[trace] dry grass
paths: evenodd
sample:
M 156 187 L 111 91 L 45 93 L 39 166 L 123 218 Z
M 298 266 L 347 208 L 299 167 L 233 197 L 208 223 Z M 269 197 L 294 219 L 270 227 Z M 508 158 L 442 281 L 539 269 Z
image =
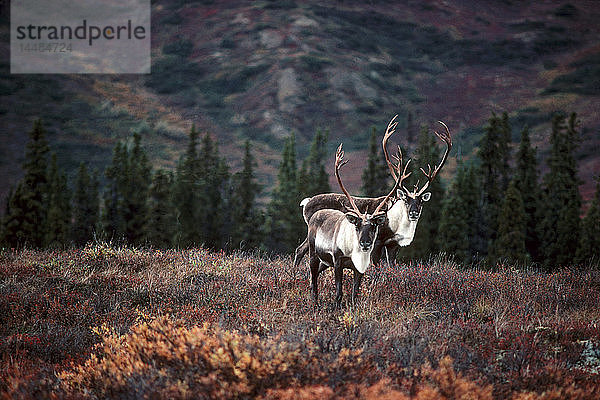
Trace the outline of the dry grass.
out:
M 249 254 L 224 255 L 201 249 L 164 251 L 115 247 L 99 243 L 82 249 L 57 252 L 0 252 L 0 397 L 7 398 L 255 398 L 284 399 L 309 398 L 528 399 L 597 398 L 600 394 L 600 271 L 562 271 L 553 274 L 505 269 L 495 272 L 461 269 L 446 260 L 369 269 L 362 284 L 360 304 L 335 311 L 333 277 L 329 270 L 320 277 L 322 306 L 315 311 L 310 300 L 307 267 L 293 270 L 289 259 L 271 259 Z M 351 282 L 349 273 L 343 289 L 347 300 Z

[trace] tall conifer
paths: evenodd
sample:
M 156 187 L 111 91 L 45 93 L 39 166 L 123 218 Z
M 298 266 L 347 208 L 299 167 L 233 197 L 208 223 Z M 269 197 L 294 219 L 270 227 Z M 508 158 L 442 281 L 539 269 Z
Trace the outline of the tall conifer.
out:
M 133 136 L 133 147 L 127 153 L 127 157 L 126 180 L 121 188 L 124 205 L 125 237 L 128 243 L 134 245 L 140 245 L 144 244 L 147 234 L 148 212 L 148 197 L 152 174 L 150 165 L 145 151 L 141 146 L 141 136 L 137 131 Z
M 498 222 L 498 234 L 495 243 L 495 254 L 500 260 L 504 260 L 510 263 L 516 263 L 523 264 L 527 259 L 525 242 L 526 228 L 525 208 L 519 191 L 516 186 L 514 179 L 510 184 L 505 196 Z
M 260 191 L 260 187 L 256 181 L 254 174 L 254 168 L 255 162 L 251 152 L 251 146 L 249 141 L 246 141 L 243 162 L 243 169 L 234 175 L 233 180 L 233 196 L 231 201 L 233 214 L 232 218 L 233 222 L 232 242 L 231 247 L 238 249 L 249 249 L 258 248 L 263 240 L 263 235 L 264 215 L 258 208 L 256 204 L 256 198 Z
M 503 112 L 500 121 L 500 140 L 498 144 L 498 150 L 500 154 L 501 162 L 499 168 L 499 173 L 501 178 L 500 183 L 500 188 L 503 193 L 507 190 L 511 179 L 511 171 L 510 167 L 511 151 L 510 145 L 512 141 L 512 129 L 507 112 Z
M 111 163 L 106 169 L 105 174 L 107 184 L 104 191 L 102 213 L 101 217 L 102 233 L 103 238 L 107 240 L 119 242 L 125 240 L 125 236 L 126 222 L 124 218 L 125 212 L 125 202 L 123 198 L 123 189 L 127 182 L 128 168 L 128 156 L 126 147 L 121 143 L 117 143 L 113 150 L 113 157 Z
M 455 257 L 457 262 L 469 262 L 471 256 L 469 246 L 470 240 L 469 236 L 470 228 L 470 220 L 469 211 L 472 205 L 468 203 L 464 196 L 468 178 L 468 170 L 465 165 L 459 164 L 456 175 L 451 185 L 448 193 L 442 202 L 443 205 L 437 238 L 439 249 Z
M 173 242 L 175 233 L 175 212 L 172 200 L 173 177 L 171 173 L 165 171 L 161 169 L 154 173 L 150 190 L 149 199 L 148 227 L 147 232 L 147 239 L 148 243 L 157 248 L 167 248 L 171 246 Z
M 483 244 L 482 252 L 492 260 L 494 254 L 488 254 L 493 248 L 491 245 L 496 236 L 498 216 L 502 201 L 501 197 L 503 182 L 504 156 L 503 147 L 504 134 L 505 127 L 503 122 L 497 115 L 493 113 L 485 129 L 485 133 L 481 141 L 478 156 L 481 161 L 480 166 L 480 170 L 482 190 L 482 216 L 485 218 L 481 227 L 481 233 Z
M 540 201 L 540 190 L 538 182 L 538 177 L 536 151 L 531 145 L 529 134 L 529 130 L 526 125 L 521 132 L 521 139 L 519 148 L 516 154 L 516 165 L 514 177 L 516 189 L 520 191 L 521 197 L 524 205 L 526 229 L 525 238 L 525 243 L 527 252 L 533 261 L 538 261 L 540 256 L 539 249 L 541 244 L 538 233 Z
M 229 177 L 229 171 L 226 164 L 219 154 L 217 143 L 213 141 L 208 133 L 202 138 L 201 148 L 199 154 L 199 163 L 201 174 L 198 181 L 199 185 L 199 194 L 201 201 L 198 207 L 198 220 L 196 221 L 200 226 L 201 239 L 203 244 L 211 248 L 221 248 L 225 245 L 224 240 L 230 235 L 226 230 L 231 224 L 227 221 L 229 206 L 228 207 L 229 198 L 225 195 L 228 193 Z
M 593 198 L 581 225 L 581 232 L 579 246 L 576 255 L 577 262 L 583 263 L 592 261 L 598 263 L 600 262 L 600 176 L 597 178 L 595 194 Z
M 176 210 L 177 232 L 175 241 L 178 246 L 185 247 L 189 247 L 202 244 L 200 227 L 198 223 L 199 213 L 199 208 L 201 203 L 200 186 L 198 182 L 202 173 L 199 162 L 197 149 L 198 137 L 198 133 L 193 125 L 189 134 L 188 146 L 186 153 L 179 163 L 177 169 L 174 190 L 174 202 Z
M 47 185 L 48 162 L 47 157 L 49 150 L 45 131 L 40 120 L 36 120 L 29 134 L 30 139 L 26 147 L 25 160 L 23 166 L 25 174 L 23 179 L 17 186 L 9 202 L 9 212 L 5 217 L 5 226 L 4 233 L 6 242 L 11 246 L 22 246 L 26 245 L 39 248 L 44 245 L 46 233 L 45 231 L 48 206 Z
M 574 154 L 578 140 L 577 123 L 576 113 L 572 113 L 567 121 L 563 114 L 558 114 L 553 117 L 551 139 L 551 154 L 547 162 L 550 171 L 544 176 L 544 213 L 540 231 L 542 237 L 544 262 L 547 268 L 552 269 L 571 264 L 574 260 L 579 243 L 581 198 L 578 187 L 577 167 Z
M 118 142 L 115 146 L 112 161 L 105 173 L 107 184 L 104 195 L 104 205 L 102 219 L 103 230 L 106 239 L 126 242 L 133 245 L 141 245 L 145 243 L 148 215 L 148 193 L 151 180 L 151 168 L 145 152 L 141 146 L 141 137 L 139 133 L 134 133 L 132 148 Z
M 478 172 L 474 166 L 459 163 L 456 174 L 449 191 L 444 198 L 438 236 L 438 245 L 441 250 L 451 254 L 456 254 L 457 261 L 468 263 L 478 260 L 481 255 L 481 239 L 479 226 L 482 220 L 482 215 L 479 176 Z
M 48 203 L 47 213 L 45 235 L 44 243 L 46 247 L 53 247 L 64 246 L 69 242 L 69 238 L 71 223 L 71 217 L 70 190 L 67 184 L 67 179 L 64 173 L 58 168 L 55 154 L 53 154 L 51 160 L 50 169 L 48 174 L 47 197 L 47 205 Z
M 285 143 L 282 156 L 282 161 L 279 168 L 277 185 L 272 194 L 271 201 L 268 208 L 266 227 L 267 236 L 266 239 L 266 245 L 271 250 L 280 253 L 291 253 L 297 245 L 302 235 L 306 233 L 306 226 L 302 219 L 301 210 L 299 206 L 300 198 L 300 194 L 297 185 L 297 177 L 295 147 L 295 137 L 293 133 Z
M 376 128 L 373 126 L 370 138 L 367 159 L 367 164 L 362 175 L 362 191 L 365 196 L 370 197 L 377 197 L 385 194 L 386 190 L 388 190 L 388 181 L 389 173 L 382 154 L 379 149 L 379 142 L 377 135 Z
M 318 129 L 313 139 L 307 161 L 307 187 L 298 186 L 303 196 L 312 196 L 317 194 L 330 192 L 329 177 L 325 170 L 325 162 L 327 155 L 327 144 L 329 133 L 320 129 Z
M 71 230 L 71 240 L 78 246 L 82 246 L 94 239 L 99 219 L 99 204 L 98 181 L 96 174 L 90 176 L 85 163 L 81 162 L 77 173 L 72 202 L 72 212 L 73 220 Z

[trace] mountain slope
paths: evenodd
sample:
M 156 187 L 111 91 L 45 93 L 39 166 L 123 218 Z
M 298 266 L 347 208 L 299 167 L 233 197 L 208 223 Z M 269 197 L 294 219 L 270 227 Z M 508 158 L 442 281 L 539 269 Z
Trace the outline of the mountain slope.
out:
M 51 143 L 69 170 L 83 160 L 102 170 L 110 158 L 110 151 L 116 140 L 126 138 L 133 129 L 143 132 L 145 143 L 158 165 L 173 166 L 185 145 L 186 133 L 194 122 L 200 130 L 215 134 L 233 169 L 239 166 L 243 139 L 253 139 L 259 162 L 259 178 L 269 191 L 278 165 L 282 140 L 291 132 L 297 132 L 301 158 L 309 140 L 318 127 L 330 129 L 330 154 L 341 140 L 350 153 L 356 173 L 348 177 L 348 185 L 357 190 L 370 128 L 374 125 L 381 131 L 393 114 L 400 114 L 401 125 L 396 140 L 406 144 L 406 114 L 413 113 L 416 124 L 430 125 L 440 118 L 455 132 L 456 151 L 465 158 L 472 154 L 490 112 L 510 111 L 515 137 L 526 122 L 530 127 L 543 159 L 548 143 L 550 115 L 554 111 L 578 112 L 582 121 L 582 145 L 579 153 L 584 196 L 588 197 L 593 187 L 590 176 L 599 171 L 600 117 L 595 108 L 600 98 L 600 34 L 597 22 L 600 12 L 593 1 L 570 3 L 551 1 L 528 3 L 505 1 L 415 1 L 399 4 L 377 1 L 336 3 L 335 7 L 325 7 L 316 2 L 270 1 L 259 2 L 162 0 L 152 3 L 153 73 L 147 76 L 8 75 L 8 63 L 0 65 L 3 72 L 0 81 L 0 136 L 6 145 L 0 151 L 0 196 L 18 179 L 24 144 L 33 119 L 41 116 L 49 128 Z M 3 35 L 2 55 L 8 55 L 6 28 Z

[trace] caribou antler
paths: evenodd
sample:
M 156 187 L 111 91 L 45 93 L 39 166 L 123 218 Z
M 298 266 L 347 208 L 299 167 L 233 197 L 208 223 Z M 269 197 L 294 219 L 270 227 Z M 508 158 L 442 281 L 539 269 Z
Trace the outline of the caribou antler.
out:
M 395 179 L 395 183 L 392 189 L 387 195 L 379 204 L 375 210 L 373 214 L 374 215 L 378 214 L 383 206 L 387 203 L 388 200 L 402 184 L 402 182 L 412 174 L 412 172 L 406 172 L 411 161 L 410 158 L 402 170 L 402 155 L 400 146 L 398 146 L 397 156 L 393 157 L 398 161 L 396 166 L 392 165 L 397 170 L 393 172 Z
M 343 160 L 344 154 L 342 148 L 343 144 L 341 143 L 338 148 L 336 152 L 335 167 L 335 174 L 339 185 L 342 191 L 348 199 L 353 211 L 360 216 L 364 215 L 360 211 L 356 205 L 355 201 L 346 189 L 343 184 L 341 178 L 339 174 L 339 169 L 348 162 L 347 160 Z
M 393 164 L 390 159 L 389 155 L 386 148 L 388 140 L 395 131 L 396 126 L 397 128 L 398 122 L 394 120 L 399 116 L 395 115 L 390 121 L 388 125 L 384 136 L 382 141 L 383 153 L 389 169 L 394 179 L 397 180 L 398 178 L 396 174 L 395 168 Z
M 440 171 L 444 164 L 452 147 L 452 138 L 449 129 L 445 123 L 441 121 L 438 121 L 445 129 L 446 132 L 440 133 L 434 130 L 434 132 L 441 140 L 445 142 L 447 147 L 445 152 L 439 164 L 432 170 L 431 166 L 432 165 L 428 164 L 428 173 L 423 168 L 419 168 L 427 178 L 428 180 L 424 186 L 417 194 L 418 195 L 422 194 L 428 187 L 430 183 L 434 180 L 438 173 Z

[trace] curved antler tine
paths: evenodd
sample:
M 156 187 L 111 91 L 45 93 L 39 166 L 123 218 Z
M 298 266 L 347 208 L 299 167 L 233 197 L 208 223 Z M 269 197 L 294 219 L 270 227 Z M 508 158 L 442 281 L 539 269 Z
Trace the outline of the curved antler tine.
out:
M 400 173 L 401 164 L 397 164 L 397 173 L 398 177 L 395 181 L 395 183 L 392 189 L 378 205 L 374 212 L 373 211 L 373 215 L 376 215 L 380 213 L 382 208 L 386 204 L 388 200 L 396 191 L 401 184 L 403 179 L 407 178 L 406 177 L 403 172 L 402 176 Z
M 428 189 L 430 182 L 431 181 L 429 181 L 425 183 L 425 184 L 421 189 L 416 192 L 416 196 L 420 196 L 423 193 Z
M 387 151 L 387 142 L 393 133 L 394 133 L 397 126 L 399 123 L 395 121 L 398 116 L 397 114 L 390 120 L 385 133 L 382 142 L 383 153 L 389 169 L 392 175 L 396 181 L 397 177 L 394 166 L 390 159 L 389 155 Z
M 438 137 L 449 144 L 450 146 L 452 145 L 451 140 L 452 139 L 451 136 L 448 126 L 442 121 L 436 121 L 439 123 L 444 127 L 446 132 L 442 134 L 441 134 L 436 131 L 434 131 Z
M 430 177 L 431 175 L 431 165 L 429 164 L 427 165 L 428 169 L 428 173 L 427 171 L 426 173 L 423 167 L 420 167 L 420 169 L 422 172 L 426 177 Z
M 389 136 L 390 136 L 394 133 L 396 128 L 398 124 L 398 122 L 394 120 L 399 116 L 397 115 L 395 115 L 390 121 L 386 130 L 386 134 Z
M 340 168 L 347 163 L 347 160 L 343 160 L 344 154 L 342 148 L 343 144 L 340 144 L 336 152 L 335 169 L 335 174 L 339 185 L 342 191 L 346 196 L 352 208 L 352 211 L 356 212 L 358 215 L 362 215 L 359 210 L 354 200 L 343 185 L 339 172 Z
M 439 123 L 445 128 L 445 132 L 441 133 L 434 131 L 435 135 L 446 143 L 446 149 L 439 164 L 432 170 L 431 166 L 432 165 L 428 164 L 428 173 L 423 168 L 419 168 L 427 178 L 429 180 L 422 189 L 418 191 L 417 195 L 423 193 L 424 191 L 435 178 L 445 163 L 447 159 L 449 153 L 452 147 L 452 137 L 448 127 L 445 123 L 441 121 L 436 121 Z
M 349 161 L 347 160 L 343 160 L 344 155 L 344 151 L 342 149 L 343 143 L 341 143 L 336 152 L 336 156 L 335 167 L 337 169 L 344 165 Z
M 412 160 L 413 159 L 409 159 L 405 166 L 403 171 L 403 175 L 404 179 L 405 179 L 411 175 L 412 173 L 412 171 L 407 174 L 406 173 L 407 170 L 409 165 Z
M 394 194 L 399 187 L 403 187 L 402 184 L 404 180 L 410 176 L 412 172 L 407 173 L 408 167 L 412 159 L 409 159 L 401 172 L 402 165 L 401 161 L 397 166 L 396 165 L 398 178 L 395 181 L 395 183 L 392 189 L 380 203 L 375 210 L 373 214 L 374 215 L 378 214 L 383 206 L 387 203 L 388 199 Z M 400 155 L 401 158 L 401 152 Z
M 397 145 L 397 155 L 396 155 L 393 157 L 397 160 L 398 164 L 402 164 L 403 160 L 403 157 L 401 147 L 400 145 Z

